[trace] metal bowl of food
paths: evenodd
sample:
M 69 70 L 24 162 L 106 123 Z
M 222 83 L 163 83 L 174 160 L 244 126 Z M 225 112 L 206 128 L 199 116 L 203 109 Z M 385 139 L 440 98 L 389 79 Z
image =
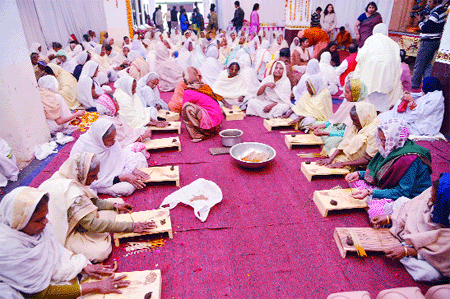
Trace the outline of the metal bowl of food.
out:
M 271 147 L 265 144 L 256 142 L 245 142 L 233 146 L 230 150 L 230 154 L 237 162 L 241 167 L 250 168 L 261 168 L 266 166 L 270 161 L 274 159 L 276 155 L 276 151 Z
M 227 129 L 222 131 L 218 134 L 222 137 L 221 141 L 223 146 L 226 147 L 231 147 L 237 144 L 241 143 L 241 136 L 243 135 L 243 131 L 236 129 Z

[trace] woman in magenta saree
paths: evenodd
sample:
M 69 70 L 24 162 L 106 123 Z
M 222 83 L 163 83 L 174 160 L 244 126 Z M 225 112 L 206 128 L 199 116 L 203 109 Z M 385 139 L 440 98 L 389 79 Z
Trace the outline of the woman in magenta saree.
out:
M 253 7 L 252 14 L 251 12 L 250 19 L 250 24 L 249 35 L 250 35 L 255 32 L 257 35 L 260 29 L 259 18 L 259 16 L 257 10 L 259 10 L 259 4 L 257 3 L 255 3 Z
M 360 15 L 357 20 L 355 24 L 356 40 L 360 49 L 364 45 L 365 41 L 368 37 L 372 35 L 374 27 L 378 24 L 383 22 L 382 17 L 377 11 L 377 6 L 375 2 L 370 2 L 366 8 L 366 12 Z

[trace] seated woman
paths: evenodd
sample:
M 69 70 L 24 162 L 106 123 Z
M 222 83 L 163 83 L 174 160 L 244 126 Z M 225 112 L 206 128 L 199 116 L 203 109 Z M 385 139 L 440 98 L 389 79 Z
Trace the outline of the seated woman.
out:
M 187 87 L 184 81 L 184 78 L 177 83 L 177 84 L 172 97 L 168 104 L 169 109 L 174 112 L 179 113 L 181 113 L 183 104 L 183 96 L 184 92 Z M 200 80 L 201 82 L 201 76 L 198 70 L 196 71 L 199 73 Z
M 151 72 L 143 77 L 137 81 L 137 93 L 141 100 L 144 107 L 153 107 L 157 110 L 163 109 L 167 110 L 169 109 L 168 104 L 161 99 L 160 94 L 158 87 L 159 83 L 159 76 L 156 72 Z
M 319 60 L 323 53 L 328 52 L 330 53 L 331 57 L 331 65 L 334 67 L 338 67 L 340 64 L 340 55 L 338 50 L 338 46 L 336 42 L 332 41 L 327 45 L 327 47 L 322 50 L 321 51 L 319 54 Z
M 19 172 L 19 169 L 17 165 L 17 160 L 12 149 L 6 141 L 0 138 L 0 190 L 8 184 L 8 181 L 17 181 Z
M 353 198 L 363 199 L 370 195 L 368 202 L 369 208 L 368 212 L 370 218 L 379 215 L 391 214 L 394 201 L 402 197 L 412 198 L 418 195 L 431 186 L 431 155 L 429 150 L 418 145 L 408 139 L 409 134 L 409 130 L 403 122 L 396 119 L 392 119 L 381 124 L 375 132 L 378 152 L 369 163 L 366 171 L 353 172 L 347 175 L 346 179 L 352 187 L 356 187 L 361 190 L 353 193 Z M 361 105 L 366 103 L 356 103 Z
M 269 49 L 269 52 L 273 55 L 277 52 L 278 52 L 283 48 L 289 48 L 289 46 L 284 38 L 284 37 L 282 33 L 279 33 L 276 38 L 273 42 Z
M 203 80 L 208 86 L 213 86 L 217 79 L 220 73 L 223 71 L 224 67 L 218 60 L 219 54 L 218 48 L 213 45 L 207 48 L 206 55 L 206 59 L 199 69 L 201 71 Z
M 47 75 L 40 78 L 38 82 L 39 90 L 47 122 L 51 133 L 55 133 L 62 130 L 66 129 L 71 121 L 75 119 L 84 115 L 85 111 L 79 111 L 72 114 L 63 98 L 58 94 L 58 82 L 56 78 L 49 75 Z
M 388 120 L 394 118 L 404 121 L 408 126 L 412 135 L 427 136 L 434 136 L 440 133 L 439 132 L 443 121 L 444 113 L 444 98 L 441 84 L 438 78 L 432 77 L 428 77 L 423 80 L 422 88 L 424 95 L 417 99 L 413 99 L 409 92 L 405 91 L 402 98 L 397 102 L 393 109 L 384 112 L 379 115 L 380 120 Z
M 257 75 L 258 80 L 261 81 L 264 79 L 265 72 L 267 64 L 272 58 L 270 53 L 268 49 L 270 45 L 269 41 L 265 40 L 264 40 L 256 53 L 255 62 L 254 64 Z
M 156 49 L 156 72 L 160 77 L 160 87 L 161 91 L 166 92 L 173 91 L 177 84 L 182 78 L 183 69 L 176 63 L 170 55 L 169 51 L 166 47 L 162 42 L 158 42 Z
M 96 154 L 99 161 L 102 166 L 98 175 L 98 179 L 91 184 L 90 188 L 100 193 L 116 196 L 129 196 L 137 189 L 141 189 L 145 187 L 143 180 L 148 179 L 148 175 L 138 169 L 148 167 L 148 163 L 142 153 L 135 153 L 123 150 L 115 140 L 117 133 L 115 126 L 109 121 L 105 119 L 98 119 L 85 134 L 81 135 L 72 148 L 70 155 L 73 156 L 78 153 L 85 152 Z
M 81 254 L 74 254 L 59 244 L 54 236 L 52 227 L 47 218 L 49 197 L 47 193 L 31 187 L 18 187 L 4 197 L 0 204 L 0 213 L 2 217 L 0 224 L 0 258 L 2 262 L 0 266 L 0 287 L 3 298 L 77 298 L 82 295 L 97 293 L 118 293 L 120 288 L 127 287 L 130 282 L 123 279 L 125 275 L 117 277 L 111 276 L 114 272 L 111 267 L 99 265 L 91 265 L 86 257 Z M 98 279 L 105 275 L 110 276 L 99 281 L 88 283 L 79 284 L 77 277 L 80 273 Z M 23 217 L 15 217 L 19 214 Z M 56 223 L 56 227 L 61 223 Z
M 305 84 L 307 91 L 303 96 L 290 110 L 285 113 L 283 117 L 293 119 L 292 124 L 299 123 L 301 129 L 307 129 L 317 121 L 326 121 L 332 114 L 332 100 L 331 95 L 326 86 L 325 82 L 320 75 L 312 75 L 307 79 Z
M 53 73 L 58 81 L 59 89 L 58 93 L 62 96 L 68 105 L 69 109 L 73 110 L 79 108 L 81 105 L 77 98 L 77 81 L 73 75 L 67 72 L 61 67 L 50 62 L 47 66 Z
M 431 188 L 428 188 L 419 195 L 397 208 L 392 215 L 372 217 L 371 221 L 376 227 L 393 223 L 390 232 L 403 243 L 402 244 L 385 250 L 386 257 L 400 261 L 405 267 L 415 281 L 430 282 L 435 283 L 450 278 L 450 245 L 450 215 L 449 211 L 450 201 L 450 173 L 443 173 L 438 181 L 434 181 Z
M 343 139 L 339 144 L 337 148 L 329 150 L 329 158 L 317 161 L 317 164 L 327 166 L 331 168 L 356 168 L 367 165 L 370 160 L 374 157 L 377 152 L 375 137 L 377 128 L 379 121 L 377 117 L 375 107 L 369 103 L 360 102 L 355 104 L 350 110 L 350 117 L 352 121 L 352 125 L 346 127 Z
M 336 112 L 325 122 L 321 121 L 317 121 L 311 128 L 316 136 L 321 136 L 324 142 L 322 154 L 329 156 L 331 150 L 338 147 L 343 138 L 346 127 L 351 126 L 353 123 L 350 114 L 350 110 L 354 107 L 354 103 L 364 101 L 367 97 L 367 89 L 364 83 L 363 83 L 358 79 L 352 79 L 347 81 L 347 84 L 345 85 L 344 100 L 341 104 Z
M 75 58 L 76 60 L 77 65 L 74 70 L 73 75 L 76 79 L 78 81 L 82 71 L 84 64 L 89 61 L 91 57 L 89 53 L 87 51 L 83 51 Z
M 301 77 L 297 85 L 292 88 L 292 92 L 295 98 L 295 103 L 297 103 L 304 95 L 308 93 L 306 86 L 306 81 L 312 76 L 317 74 L 321 75 L 319 61 L 316 59 L 311 59 L 307 64 L 305 72 Z
M 59 243 L 69 250 L 77 254 L 82 254 L 92 262 L 100 262 L 108 258 L 112 250 L 110 233 L 123 232 L 131 232 L 140 233 L 155 227 L 154 222 L 143 222 L 139 223 L 129 222 L 116 222 L 115 218 L 118 212 L 128 213 L 133 211 L 133 206 L 119 198 L 103 200 L 98 198 L 95 192 L 89 187 L 97 178 L 99 172 L 103 166 L 92 153 L 81 152 L 69 157 L 52 177 L 41 184 L 39 190 L 46 192 L 50 195 L 48 220 L 52 223 L 58 224 L 54 228 L 56 238 Z
M 104 119 L 108 120 L 113 123 L 116 128 L 117 133 L 116 137 L 116 141 L 120 144 L 123 149 L 135 143 L 141 142 L 146 139 L 151 137 L 151 130 L 147 130 L 144 128 L 138 128 L 134 129 L 129 126 L 119 115 L 119 105 L 116 100 L 111 97 L 113 96 L 106 94 L 102 94 L 97 101 L 96 105 L 97 111 L 100 115 L 99 119 Z
M 77 97 L 79 101 L 84 107 L 89 108 L 95 107 L 96 101 L 104 92 L 104 91 L 97 82 L 97 81 L 93 79 L 97 76 L 98 72 L 98 63 L 92 60 L 90 60 L 84 65 L 78 82 L 77 89 Z
M 164 127 L 168 123 L 157 121 L 157 109 L 153 107 L 144 107 L 143 103 L 136 92 L 137 85 L 136 80 L 129 76 L 125 76 L 117 80 L 114 85 L 116 89 L 114 93 L 114 97 L 118 102 L 120 109 L 119 115 L 131 128 L 141 128 L 150 125 L 160 126 Z
M 227 69 L 222 71 L 219 75 L 216 81 L 212 87 L 212 90 L 223 98 L 220 104 L 230 109 L 234 105 L 238 106 L 241 110 L 245 110 L 250 96 L 246 82 L 246 79 L 241 75 L 240 70 L 241 68 L 239 63 L 235 60 L 229 64 Z
M 194 44 L 192 40 L 193 39 L 189 39 L 184 42 L 184 43 L 180 51 L 178 56 L 175 60 L 178 65 L 183 69 L 185 69 L 189 66 L 192 66 L 192 64 L 194 56 Z
M 272 69 L 272 73 L 263 80 L 257 93 L 258 98 L 249 100 L 246 114 L 258 116 L 264 118 L 275 118 L 280 117 L 288 111 L 292 105 L 290 101 L 290 82 L 286 75 L 286 68 L 283 62 L 277 61 Z
M 218 132 L 220 125 L 224 119 L 223 113 L 218 101 L 222 99 L 219 95 L 215 94 L 209 86 L 203 83 L 197 69 L 192 67 L 188 67 L 183 74 L 184 79 L 187 87 L 183 95 L 183 100 L 182 117 L 186 127 L 193 142 L 198 142 L 212 137 Z
M 331 55 L 329 52 L 325 52 L 321 54 L 319 66 L 324 79 L 326 80 L 328 90 L 329 90 L 332 95 L 336 94 L 338 92 L 340 84 L 339 78 L 336 73 L 335 69 L 331 64 Z
M 138 80 L 150 72 L 150 68 L 149 65 L 139 53 L 138 51 L 133 50 L 129 53 L 128 57 L 131 62 L 128 71 L 129 75 L 135 79 L 136 80 Z M 135 42 L 134 40 L 133 43 Z
M 301 73 L 305 73 L 306 69 L 306 66 L 311 59 L 312 58 L 310 54 L 309 48 L 310 46 L 309 42 L 307 38 L 304 37 L 300 39 L 300 46 L 295 48 L 294 51 L 291 51 L 291 54 L 292 64 L 298 67 L 294 68 Z

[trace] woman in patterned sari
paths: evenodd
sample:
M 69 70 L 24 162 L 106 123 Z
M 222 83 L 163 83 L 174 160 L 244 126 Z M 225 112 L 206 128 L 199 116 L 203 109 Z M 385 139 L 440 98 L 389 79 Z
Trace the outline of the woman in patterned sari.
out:
M 373 30 L 376 25 L 383 22 L 382 17 L 377 11 L 377 6 L 375 2 L 370 2 L 366 8 L 366 12 L 360 15 L 357 20 L 355 24 L 356 39 L 358 44 L 359 48 L 363 47 L 365 41 L 368 37 L 372 35 Z

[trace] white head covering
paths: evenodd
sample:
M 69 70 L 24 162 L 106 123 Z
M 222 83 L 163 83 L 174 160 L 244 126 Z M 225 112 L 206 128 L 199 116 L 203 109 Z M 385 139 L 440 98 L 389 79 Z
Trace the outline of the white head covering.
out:
M 300 39 L 297 37 L 295 37 L 292 42 L 290 46 L 290 51 L 291 55 L 293 54 L 294 50 L 298 48 L 300 45 Z M 297 45 L 295 45 L 295 41 L 298 40 L 299 42 L 299 44 Z
M 94 47 L 94 52 L 99 55 L 101 54 L 102 45 L 99 44 Z
M 48 75 L 41 77 L 38 81 L 38 86 L 41 87 L 48 89 L 56 93 L 58 92 L 59 88 L 59 84 L 57 80 L 54 76 Z
M 287 75 L 286 67 L 284 63 L 280 61 L 276 61 L 273 65 L 271 74 L 266 77 L 261 83 L 261 85 L 265 84 L 270 82 L 276 85 L 274 89 L 270 88 L 266 88 L 264 94 L 264 98 L 278 103 L 283 103 L 287 104 L 291 106 L 290 100 L 291 90 L 291 86 L 290 81 Z M 273 72 L 279 63 L 283 68 L 283 73 L 281 78 L 276 82 L 274 77 Z
M 138 51 L 133 50 L 132 49 L 128 55 L 128 58 L 131 63 L 133 61 L 141 56 Z
M 320 72 L 322 75 L 324 80 L 325 80 L 329 90 L 331 94 L 334 94 L 338 92 L 338 88 L 339 80 L 338 75 L 337 77 L 335 69 L 331 64 L 331 55 L 329 52 L 325 52 L 321 54 L 319 66 L 320 68 Z
M 71 56 L 74 58 L 82 52 L 83 52 L 83 49 L 81 45 L 76 45 L 74 49 L 72 51 Z
M 0 276 L 2 295 L 8 298 L 23 298 L 17 297 L 17 290 L 31 295 L 40 292 L 47 288 L 51 282 L 56 283 L 66 282 L 74 278 L 89 263 L 83 255 L 76 255 L 70 258 L 73 254 L 59 245 L 53 235 L 51 224 L 47 224 L 44 230 L 38 235 L 29 235 L 21 231 L 29 222 L 39 202 L 46 193 L 30 187 L 18 187 L 4 197 L 0 203 L 0 247 Z
M 217 47 L 215 46 L 210 46 L 207 51 L 206 54 L 207 57 L 205 61 L 201 66 L 199 69 L 202 75 L 202 78 L 203 82 L 210 86 L 212 86 L 215 82 L 220 73 L 223 69 L 223 65 L 219 62 L 218 57 L 219 53 Z
M 383 23 L 379 23 L 381 24 L 377 24 L 374 28 L 373 31 L 373 35 L 377 34 L 375 33 L 380 33 L 385 35 L 388 36 L 388 27 Z
M 104 135 L 113 124 L 108 120 L 100 118 L 95 122 L 93 124 L 88 131 L 79 138 L 75 143 L 71 151 L 70 156 L 73 156 L 78 153 L 85 152 L 95 154 L 99 161 L 101 166 L 98 175 L 98 179 L 91 184 L 91 189 L 96 190 L 96 188 L 105 187 L 110 187 L 115 176 L 121 175 L 125 167 L 126 158 L 120 146 L 117 142 L 113 145 L 109 147 L 105 146 L 103 139 Z
M 80 75 L 80 78 L 84 76 L 86 77 L 93 78 L 94 74 L 98 67 L 99 66 L 98 63 L 92 60 L 87 61 L 84 66 Z
M 41 44 L 40 44 L 36 42 L 32 43 L 32 44 L 30 48 L 30 52 L 33 53 L 39 53 L 37 54 L 43 53 L 38 50 L 38 49 L 40 46 L 42 50 Z
M 78 55 L 76 59 L 77 66 L 78 65 L 83 65 L 85 64 L 88 57 L 88 52 L 86 51 L 84 51 L 79 54 Z
M 307 65 L 305 74 L 300 78 L 299 82 L 293 89 L 293 91 L 296 101 L 300 100 L 307 91 L 306 86 L 306 82 L 309 77 L 317 74 L 321 74 L 320 72 L 320 68 L 319 61 L 316 59 L 310 59 Z
M 324 79 L 323 79 L 321 75 L 316 74 L 309 77 L 307 80 L 313 92 L 313 95 L 317 95 L 318 94 L 326 87 L 326 83 Z
M 381 155 L 385 158 L 394 150 L 403 147 L 410 134 L 410 131 L 406 123 L 401 120 L 393 118 L 381 124 L 377 127 L 382 130 L 385 136 L 386 140 L 384 148 L 381 144 L 381 141 L 379 137 L 378 133 L 376 133 L 376 141 L 378 149 Z
M 206 57 L 214 58 L 217 59 L 219 55 L 218 48 L 215 46 L 212 46 L 208 47 L 208 48 L 206 52 Z
M 120 78 L 114 83 L 114 87 L 117 89 L 120 89 L 130 96 L 133 96 L 132 89 L 133 81 L 134 83 L 135 79 L 129 76 L 125 76 L 121 78 Z

